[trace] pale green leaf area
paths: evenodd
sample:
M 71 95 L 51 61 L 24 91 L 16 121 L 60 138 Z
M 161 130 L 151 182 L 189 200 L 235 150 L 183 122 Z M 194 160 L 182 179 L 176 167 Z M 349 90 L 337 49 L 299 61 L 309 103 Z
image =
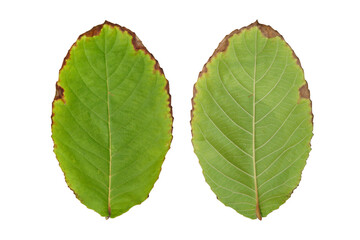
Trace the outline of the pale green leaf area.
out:
M 94 210 L 102 216 L 114 218 L 127 211 L 133 206 L 142 202 L 148 197 L 149 193 L 158 177 L 166 153 L 170 147 L 172 122 L 168 92 L 166 88 L 167 81 L 161 71 L 155 68 L 155 60 L 143 49 L 135 49 L 132 40 L 133 36 L 115 25 L 106 23 L 101 26 L 101 31 L 93 36 L 82 35 L 71 49 L 69 57 L 60 72 L 58 85 L 64 90 L 64 96 L 60 99 L 55 99 L 53 105 L 53 116 L 52 135 L 55 146 L 54 151 L 65 175 L 67 184 L 74 192 L 79 200 L 89 208 Z
M 300 96 L 299 89 L 306 83 L 302 69 L 297 62 L 292 50 L 281 37 L 266 37 L 259 28 L 257 23 L 234 34 L 228 39 L 229 43 L 225 51 L 220 52 L 210 59 L 206 66 L 207 70 L 199 78 L 196 84 L 192 124 L 194 150 L 200 161 L 206 181 L 217 196 L 220 201 L 245 216 L 252 219 L 264 217 L 284 203 L 290 196 L 299 183 L 301 175 L 310 151 L 310 142 L 312 135 L 312 116 L 310 99 Z

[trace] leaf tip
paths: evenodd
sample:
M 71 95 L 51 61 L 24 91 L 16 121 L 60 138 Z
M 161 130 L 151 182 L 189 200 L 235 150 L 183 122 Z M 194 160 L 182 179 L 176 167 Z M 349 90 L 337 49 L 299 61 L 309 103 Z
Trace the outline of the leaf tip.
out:
M 270 25 L 265 25 L 258 22 L 260 21 L 256 20 L 255 22 L 246 27 L 246 29 L 249 29 L 253 27 L 257 27 L 265 37 L 269 38 L 280 37 L 282 40 L 283 38 L 278 31 L 274 30 Z
M 107 20 L 105 20 L 103 24 L 104 25 L 115 25 L 113 23 Z

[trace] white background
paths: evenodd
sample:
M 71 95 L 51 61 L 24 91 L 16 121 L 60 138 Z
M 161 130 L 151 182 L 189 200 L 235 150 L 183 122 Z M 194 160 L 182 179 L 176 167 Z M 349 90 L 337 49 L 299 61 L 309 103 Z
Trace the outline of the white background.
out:
M 32 1 L 0 1 L 1 32 L 0 37 L 0 200 L 0 239 L 231 239 L 359 239 L 360 211 L 359 175 L 360 121 L 359 113 L 360 26 L 359 8 L 354 1 L 257 1 L 253 0 L 239 1 L 154 1 L 119 1 Z M 204 180 L 198 160 L 192 149 L 190 127 L 190 116 L 192 88 L 201 69 L 225 35 L 236 29 L 247 25 L 257 20 L 279 31 L 300 58 L 311 93 L 314 117 L 314 136 L 312 140 L 312 149 L 300 185 L 286 203 L 261 221 L 248 219 L 218 201 Z M 124 214 L 114 219 L 106 220 L 80 203 L 66 184 L 63 175 L 53 152 L 53 143 L 51 139 L 51 103 L 54 97 L 58 71 L 69 48 L 80 34 L 103 22 L 108 20 L 133 30 L 158 61 L 170 83 L 174 120 L 173 142 L 164 162 L 160 177 L 147 200 Z

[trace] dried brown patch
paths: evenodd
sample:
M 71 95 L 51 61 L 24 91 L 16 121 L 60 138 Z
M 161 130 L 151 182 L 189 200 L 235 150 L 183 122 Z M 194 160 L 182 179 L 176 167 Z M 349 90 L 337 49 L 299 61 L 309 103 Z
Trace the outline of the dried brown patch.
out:
M 311 117 L 311 122 L 313 126 L 313 120 L 314 116 L 312 112 L 312 102 L 310 98 L 310 91 L 308 87 L 308 84 L 305 80 L 305 84 L 301 87 L 299 89 L 299 102 L 300 100 L 300 99 L 305 98 L 303 99 L 308 99 L 310 103 L 309 102 L 310 106 L 311 112 L 310 111 Z
M 190 115 L 191 119 L 190 117 L 191 133 L 191 134 L 193 138 L 193 133 L 192 124 L 193 116 L 195 115 L 193 115 L 195 103 L 194 100 L 197 93 L 196 84 L 196 82 L 193 86 L 193 96 L 191 100 L 192 108 L 190 112 Z M 199 77 L 200 79 L 200 76 Z
M 193 87 L 193 96 L 191 100 L 192 106 L 191 115 L 190 113 L 191 117 L 191 121 L 193 117 L 194 103 L 195 105 L 194 100 L 194 99 L 197 93 L 196 84 L 194 84 Z
M 299 90 L 300 98 L 310 99 L 310 92 L 308 88 L 308 84 L 306 82 Z
M 64 89 L 60 86 L 57 84 L 56 85 L 56 91 L 54 101 L 60 99 L 64 102 L 65 102 L 64 97 Z

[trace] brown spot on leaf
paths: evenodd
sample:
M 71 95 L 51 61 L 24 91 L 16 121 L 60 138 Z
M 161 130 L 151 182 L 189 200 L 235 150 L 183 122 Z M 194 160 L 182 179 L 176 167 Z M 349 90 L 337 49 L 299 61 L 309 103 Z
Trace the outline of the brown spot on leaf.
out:
M 191 100 L 192 108 L 190 112 L 191 119 L 190 120 L 190 125 L 192 126 L 193 115 L 195 102 L 194 101 L 195 97 L 197 93 L 196 84 L 194 84 L 193 87 L 193 96 Z M 191 126 L 191 132 L 193 138 L 193 130 Z
M 310 92 L 308 88 L 308 84 L 305 80 L 305 84 L 301 87 L 299 89 L 299 99 L 298 103 L 302 98 L 304 99 L 308 99 L 309 101 L 311 112 L 310 111 L 311 117 L 311 122 L 313 125 L 313 120 L 314 116 L 312 112 L 312 102 L 310 98 Z
M 300 98 L 310 99 L 310 92 L 308 88 L 308 84 L 306 82 L 299 90 Z
M 54 110 L 54 105 L 55 101 L 60 100 L 64 103 L 65 103 L 64 94 L 64 89 L 60 86 L 59 85 L 57 81 L 56 86 L 56 90 L 54 99 L 52 103 L 52 107 L 51 122 L 51 127 L 52 127 L 54 122 L 53 121 L 54 113 L 53 108 Z M 54 142 L 54 148 L 56 148 L 56 144 Z
M 167 79 L 165 77 L 166 81 L 165 89 L 167 92 L 169 97 L 168 100 L 169 104 L 168 102 L 168 106 L 170 109 L 170 114 L 172 119 L 172 123 L 174 119 L 172 109 L 171 100 L 171 96 L 169 90 L 169 83 Z M 173 125 L 171 125 L 171 133 L 170 131 L 171 135 L 173 131 Z
M 57 84 L 56 85 L 56 91 L 54 101 L 57 101 L 55 100 L 61 99 L 64 103 L 64 89 Z
M 193 117 L 194 103 L 194 99 L 197 93 L 196 84 L 194 84 L 193 87 L 193 96 L 191 100 L 192 105 L 191 116 L 191 120 Z

